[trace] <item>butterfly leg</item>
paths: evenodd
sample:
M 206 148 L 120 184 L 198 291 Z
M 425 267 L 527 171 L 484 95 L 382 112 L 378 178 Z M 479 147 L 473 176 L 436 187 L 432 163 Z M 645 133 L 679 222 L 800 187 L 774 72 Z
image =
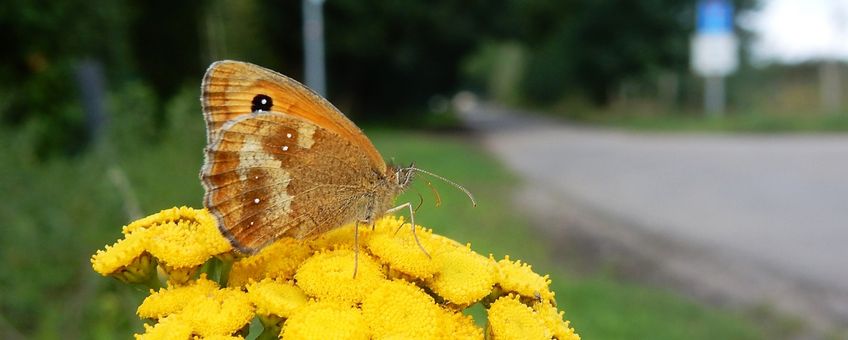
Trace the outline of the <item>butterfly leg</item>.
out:
M 354 224 L 354 242 L 355 260 L 353 272 L 353 277 L 355 280 L 356 276 L 358 267 L 358 254 L 359 250 L 358 237 L 358 228 L 360 221 L 355 221 Z
M 409 212 L 412 231 L 413 236 L 417 244 L 420 249 L 428 258 L 432 258 L 420 242 L 417 236 L 414 219 L 414 211 L 411 203 L 408 202 L 396 207 L 390 209 L 385 213 L 391 213 L 402 209 L 407 208 Z M 399 226 L 398 230 L 401 228 Z
M 404 208 L 408 205 L 410 205 L 410 203 L 406 203 L 399 206 L 387 210 L 385 214 L 388 214 L 393 213 L 400 210 Z M 403 224 L 402 224 L 398 226 L 393 235 L 396 235 L 400 230 L 403 226 Z

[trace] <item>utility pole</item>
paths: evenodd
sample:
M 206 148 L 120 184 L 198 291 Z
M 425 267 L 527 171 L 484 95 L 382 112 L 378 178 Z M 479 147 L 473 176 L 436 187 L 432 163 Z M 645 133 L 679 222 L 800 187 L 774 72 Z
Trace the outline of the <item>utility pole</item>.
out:
M 85 114 L 86 121 L 86 125 L 91 143 L 99 147 L 103 141 L 107 126 L 108 120 L 105 104 L 106 99 L 105 80 L 102 63 L 100 61 L 92 59 L 85 59 L 78 62 L 75 69 L 76 81 L 79 91 L 80 97 Z
M 719 117 L 724 116 L 726 99 L 725 96 L 724 77 L 720 76 L 710 76 L 705 77 L 704 100 L 704 110 L 710 117 Z
M 819 81 L 821 106 L 826 114 L 832 114 L 840 112 L 842 104 L 842 69 L 839 55 L 845 44 L 846 30 L 846 18 L 845 7 L 838 3 L 834 3 L 832 12 L 836 38 L 831 45 L 832 50 L 821 63 L 819 67 Z
M 303 33 L 304 55 L 305 77 L 306 85 L 322 96 L 326 97 L 326 78 L 324 49 L 323 18 L 322 7 L 324 0 L 302 0 L 303 14 Z

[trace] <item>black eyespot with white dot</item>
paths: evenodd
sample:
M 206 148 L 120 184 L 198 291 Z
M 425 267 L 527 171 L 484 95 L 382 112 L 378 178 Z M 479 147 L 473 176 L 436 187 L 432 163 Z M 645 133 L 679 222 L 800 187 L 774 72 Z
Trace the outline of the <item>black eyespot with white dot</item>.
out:
M 253 98 L 252 102 L 251 111 L 254 112 L 265 111 L 269 111 L 273 105 L 272 98 L 264 94 L 258 94 Z

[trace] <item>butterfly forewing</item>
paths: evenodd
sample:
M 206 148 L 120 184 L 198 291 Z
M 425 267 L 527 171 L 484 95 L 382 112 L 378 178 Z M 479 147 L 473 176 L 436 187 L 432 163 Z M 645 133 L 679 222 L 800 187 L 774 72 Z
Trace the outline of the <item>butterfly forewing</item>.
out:
M 372 165 L 372 160 L 356 145 L 334 132 L 292 115 L 274 112 L 260 112 L 240 116 L 221 126 L 214 139 L 206 149 L 206 159 L 201 175 L 206 192 L 204 204 L 218 220 L 222 232 L 240 250 L 251 253 L 282 236 L 302 238 L 316 234 L 360 218 L 368 201 L 368 197 L 381 175 L 380 170 Z
M 252 64 L 234 61 L 220 61 L 211 65 L 204 78 L 202 88 L 203 92 L 201 99 L 207 126 L 208 135 L 207 142 L 212 143 L 214 137 L 225 124 L 239 116 L 259 110 L 281 112 L 298 117 L 322 127 L 359 146 L 360 150 L 370 158 L 373 166 L 385 171 L 385 162 L 369 140 L 356 126 L 331 104 L 323 98 L 296 81 L 278 73 Z

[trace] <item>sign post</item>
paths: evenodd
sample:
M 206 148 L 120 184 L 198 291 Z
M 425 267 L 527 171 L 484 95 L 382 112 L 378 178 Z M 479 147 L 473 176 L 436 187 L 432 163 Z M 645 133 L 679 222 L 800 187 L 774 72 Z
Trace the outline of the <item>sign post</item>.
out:
M 326 78 L 324 50 L 324 41 L 323 16 L 322 7 L 324 0 L 303 0 L 302 4 L 303 8 L 303 33 L 305 76 L 306 85 L 322 96 L 327 96 L 326 89 Z
M 696 20 L 696 33 L 692 39 L 691 46 L 691 65 L 694 72 L 705 78 L 704 99 L 704 110 L 708 116 L 720 116 L 724 115 L 725 100 L 724 77 L 734 72 L 738 66 L 738 42 L 733 30 L 733 8 L 729 0 L 701 0 L 697 3 Z

